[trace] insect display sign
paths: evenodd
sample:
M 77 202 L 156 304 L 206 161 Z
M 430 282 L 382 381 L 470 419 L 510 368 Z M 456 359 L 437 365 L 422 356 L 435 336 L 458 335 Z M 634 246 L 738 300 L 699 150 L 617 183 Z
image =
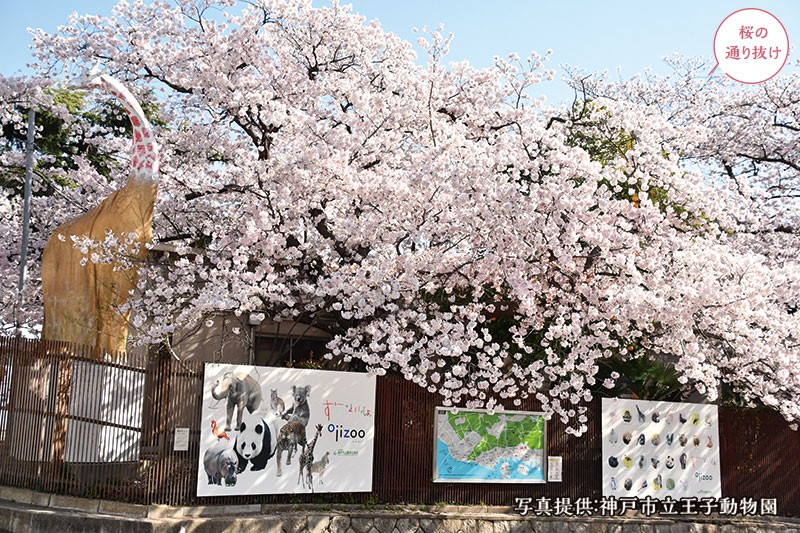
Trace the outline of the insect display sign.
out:
M 215 364 L 206 364 L 205 369 L 197 494 L 203 496 L 328 492 L 368 492 L 372 487 L 375 398 L 375 379 L 359 373 Z
M 603 496 L 623 497 L 683 498 L 692 497 L 721 497 L 721 484 L 719 450 L 718 411 L 716 405 L 649 401 L 612 398 L 603 398 L 602 407 Z

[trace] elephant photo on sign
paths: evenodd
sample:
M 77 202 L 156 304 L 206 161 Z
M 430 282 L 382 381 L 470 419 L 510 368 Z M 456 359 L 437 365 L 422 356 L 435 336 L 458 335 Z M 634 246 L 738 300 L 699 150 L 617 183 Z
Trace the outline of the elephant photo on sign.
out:
M 262 399 L 261 389 L 257 381 L 251 375 L 234 372 L 226 372 L 222 378 L 215 381 L 212 391 L 212 396 L 216 401 L 227 397 L 227 414 L 225 431 L 230 431 L 234 415 L 234 410 L 237 409 L 237 421 L 234 429 L 238 431 L 242 423 L 243 410 L 247 408 L 250 413 L 254 413 L 260 406 Z

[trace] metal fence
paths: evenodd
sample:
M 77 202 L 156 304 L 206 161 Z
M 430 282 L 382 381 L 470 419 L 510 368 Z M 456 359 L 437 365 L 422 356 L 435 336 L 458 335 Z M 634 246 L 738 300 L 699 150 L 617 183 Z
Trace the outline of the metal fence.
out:
M 132 502 L 178 505 L 248 503 L 290 503 L 311 502 L 432 504 L 442 502 L 469 504 L 510 505 L 516 497 L 578 497 L 601 498 L 600 401 L 591 402 L 589 429 L 580 439 L 567 434 L 558 419 L 547 422 L 548 454 L 563 456 L 563 482 L 542 484 L 489 484 L 433 483 L 434 407 L 440 403 L 437 396 L 395 375 L 377 378 L 373 481 L 371 493 L 278 495 L 196 498 L 204 363 L 147 356 L 128 358 L 122 354 L 102 362 L 92 358 L 92 349 L 53 342 L 0 338 L 0 484 L 64 494 Z M 779 415 L 766 411 L 720 408 L 720 440 L 723 495 L 728 497 L 777 498 L 779 514 L 800 517 L 800 433 L 791 430 Z M 189 451 L 173 451 L 175 427 L 190 427 Z M 528 399 L 518 409 L 537 410 L 540 406 Z

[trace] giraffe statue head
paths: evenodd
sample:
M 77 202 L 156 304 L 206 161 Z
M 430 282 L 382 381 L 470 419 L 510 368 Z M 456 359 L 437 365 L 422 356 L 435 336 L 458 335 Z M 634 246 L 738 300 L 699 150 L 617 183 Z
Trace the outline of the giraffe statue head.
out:
M 159 159 L 159 147 L 157 143 L 151 126 L 138 102 L 128 89 L 112 76 L 101 73 L 99 65 L 95 65 L 92 69 L 85 72 L 70 83 L 71 87 L 78 89 L 87 89 L 99 88 L 104 89 L 116 98 L 125 110 L 131 122 L 133 129 L 133 143 L 131 157 L 131 179 L 158 184 L 160 178 Z
M 67 84 L 67 86 L 72 89 L 82 90 L 86 90 L 102 87 L 102 81 L 100 77 L 102 73 L 99 63 L 93 66 L 90 70 L 86 70 L 80 75 L 71 80 Z
M 103 358 L 109 355 L 123 353 L 126 349 L 130 311 L 122 311 L 123 307 L 138 286 L 138 268 L 117 268 L 118 263 L 83 265 L 84 254 L 73 246 L 70 236 L 84 236 L 99 242 L 107 237 L 109 231 L 115 235 L 135 236 L 135 240 L 142 244 L 129 258 L 144 261 L 149 253 L 146 244 L 152 240 L 152 219 L 159 181 L 159 150 L 151 126 L 133 95 L 117 80 L 110 75 L 100 74 L 96 67 L 74 82 L 71 87 L 86 89 L 100 88 L 111 93 L 125 109 L 133 128 L 133 149 L 130 160 L 131 169 L 125 185 L 109 194 L 100 204 L 59 226 L 48 240 L 42 255 L 42 288 L 44 308 L 43 338 L 93 346 L 95 358 Z

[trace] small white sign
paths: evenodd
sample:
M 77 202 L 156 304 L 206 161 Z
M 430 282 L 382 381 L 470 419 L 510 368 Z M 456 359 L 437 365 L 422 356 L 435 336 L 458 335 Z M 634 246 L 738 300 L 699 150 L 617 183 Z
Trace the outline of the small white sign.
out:
M 188 451 L 189 443 L 189 436 L 190 432 L 189 428 L 179 427 L 175 428 L 174 442 L 173 451 Z
M 548 463 L 547 478 L 548 482 L 562 482 L 562 470 L 563 460 L 561 456 L 548 456 Z

